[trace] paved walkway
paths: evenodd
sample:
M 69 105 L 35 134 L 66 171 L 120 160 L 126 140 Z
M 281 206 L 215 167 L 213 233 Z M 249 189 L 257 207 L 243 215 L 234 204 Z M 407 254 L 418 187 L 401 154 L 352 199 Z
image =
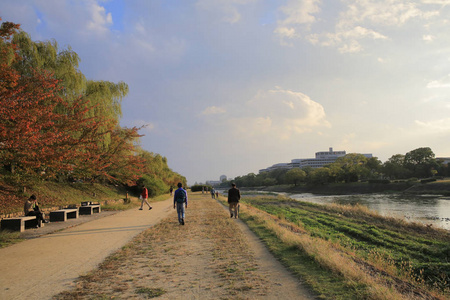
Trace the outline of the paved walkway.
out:
M 149 211 L 147 207 L 141 211 L 136 208 L 101 218 L 97 217 L 93 220 L 71 228 L 25 241 L 0 250 L 0 299 L 51 299 L 55 295 L 70 288 L 78 277 L 92 270 L 109 255 L 123 246 L 139 233 L 156 224 L 173 211 L 172 197 L 164 201 L 152 203 L 153 209 Z

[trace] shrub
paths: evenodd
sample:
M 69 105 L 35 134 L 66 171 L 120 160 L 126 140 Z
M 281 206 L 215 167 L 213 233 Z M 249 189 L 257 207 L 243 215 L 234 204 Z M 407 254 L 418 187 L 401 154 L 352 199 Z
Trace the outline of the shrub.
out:
M 213 188 L 209 185 L 195 185 L 191 186 L 191 188 L 192 193 L 193 192 L 202 191 L 202 189 L 210 191 Z
M 138 183 L 138 187 L 139 186 L 145 185 L 148 190 L 149 197 L 153 197 L 166 193 L 169 189 L 169 187 L 160 179 L 152 176 L 146 175 L 145 175 L 139 179 L 137 183 Z

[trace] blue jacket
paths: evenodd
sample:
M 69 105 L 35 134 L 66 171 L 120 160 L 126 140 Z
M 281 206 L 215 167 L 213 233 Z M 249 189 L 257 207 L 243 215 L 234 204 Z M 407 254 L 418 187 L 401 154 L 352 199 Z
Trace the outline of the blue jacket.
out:
M 177 202 L 177 195 L 181 192 L 185 194 L 185 202 L 187 206 L 188 200 L 188 196 L 186 191 L 182 188 L 179 188 L 175 191 L 174 196 L 174 206 Z

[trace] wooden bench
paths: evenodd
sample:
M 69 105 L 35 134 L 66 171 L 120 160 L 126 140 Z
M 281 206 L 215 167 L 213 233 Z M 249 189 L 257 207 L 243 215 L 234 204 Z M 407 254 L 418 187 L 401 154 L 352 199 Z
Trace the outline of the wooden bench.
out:
M 44 224 L 45 223 L 38 224 L 38 222 L 36 216 L 22 216 L 24 217 L 19 217 L 2 219 L 1 222 L 1 228 L 2 230 L 7 229 L 13 231 L 18 231 L 22 232 L 29 228 L 34 228 L 38 225 L 43 228 Z
M 63 221 L 63 222 L 68 220 L 67 219 L 77 218 L 79 217 L 79 213 L 78 209 L 63 209 L 59 210 L 50 212 L 50 222 Z
M 99 213 L 101 212 L 101 208 L 100 205 L 86 205 L 84 206 L 80 206 L 79 209 L 79 214 L 82 215 L 91 215 L 95 213 Z

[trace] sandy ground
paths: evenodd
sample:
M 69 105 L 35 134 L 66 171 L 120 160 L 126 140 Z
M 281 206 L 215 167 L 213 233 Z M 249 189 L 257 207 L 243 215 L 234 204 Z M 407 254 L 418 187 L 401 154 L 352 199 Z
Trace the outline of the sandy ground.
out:
M 79 289 L 94 292 L 111 290 L 117 299 L 141 299 L 147 296 L 136 291 L 146 291 L 148 286 L 162 289 L 166 292 L 159 299 L 314 299 L 302 286 L 266 249 L 256 236 L 240 220 L 230 219 L 225 209 L 215 202 L 215 208 L 202 205 L 195 207 L 195 201 L 187 210 L 188 218 L 185 226 L 178 225 L 172 205 L 171 199 L 162 202 L 154 203 L 152 211 L 135 209 L 102 217 L 96 216 L 94 220 L 63 230 L 28 240 L 0 250 L 0 299 L 50 299 L 61 292 Z M 113 261 L 110 272 L 105 266 L 97 279 L 90 283 L 90 287 L 80 287 L 79 276 L 95 273 L 98 266 L 109 256 L 119 250 L 125 253 L 119 265 Z M 214 232 L 214 226 L 204 226 L 216 222 L 218 214 L 226 226 L 233 225 L 232 237 L 213 237 L 221 233 Z M 242 241 L 235 245 L 238 255 L 219 252 L 230 238 Z M 130 248 L 135 250 L 132 254 L 120 249 L 132 240 Z M 234 268 L 244 275 L 230 273 L 235 262 L 240 268 Z M 68 299 L 77 293 L 63 295 L 59 298 Z M 217 208 L 221 211 L 212 216 L 211 212 Z M 52 231 L 51 224 L 45 230 Z M 40 235 L 36 231 L 31 237 Z M 147 230 L 150 226 L 156 230 Z

